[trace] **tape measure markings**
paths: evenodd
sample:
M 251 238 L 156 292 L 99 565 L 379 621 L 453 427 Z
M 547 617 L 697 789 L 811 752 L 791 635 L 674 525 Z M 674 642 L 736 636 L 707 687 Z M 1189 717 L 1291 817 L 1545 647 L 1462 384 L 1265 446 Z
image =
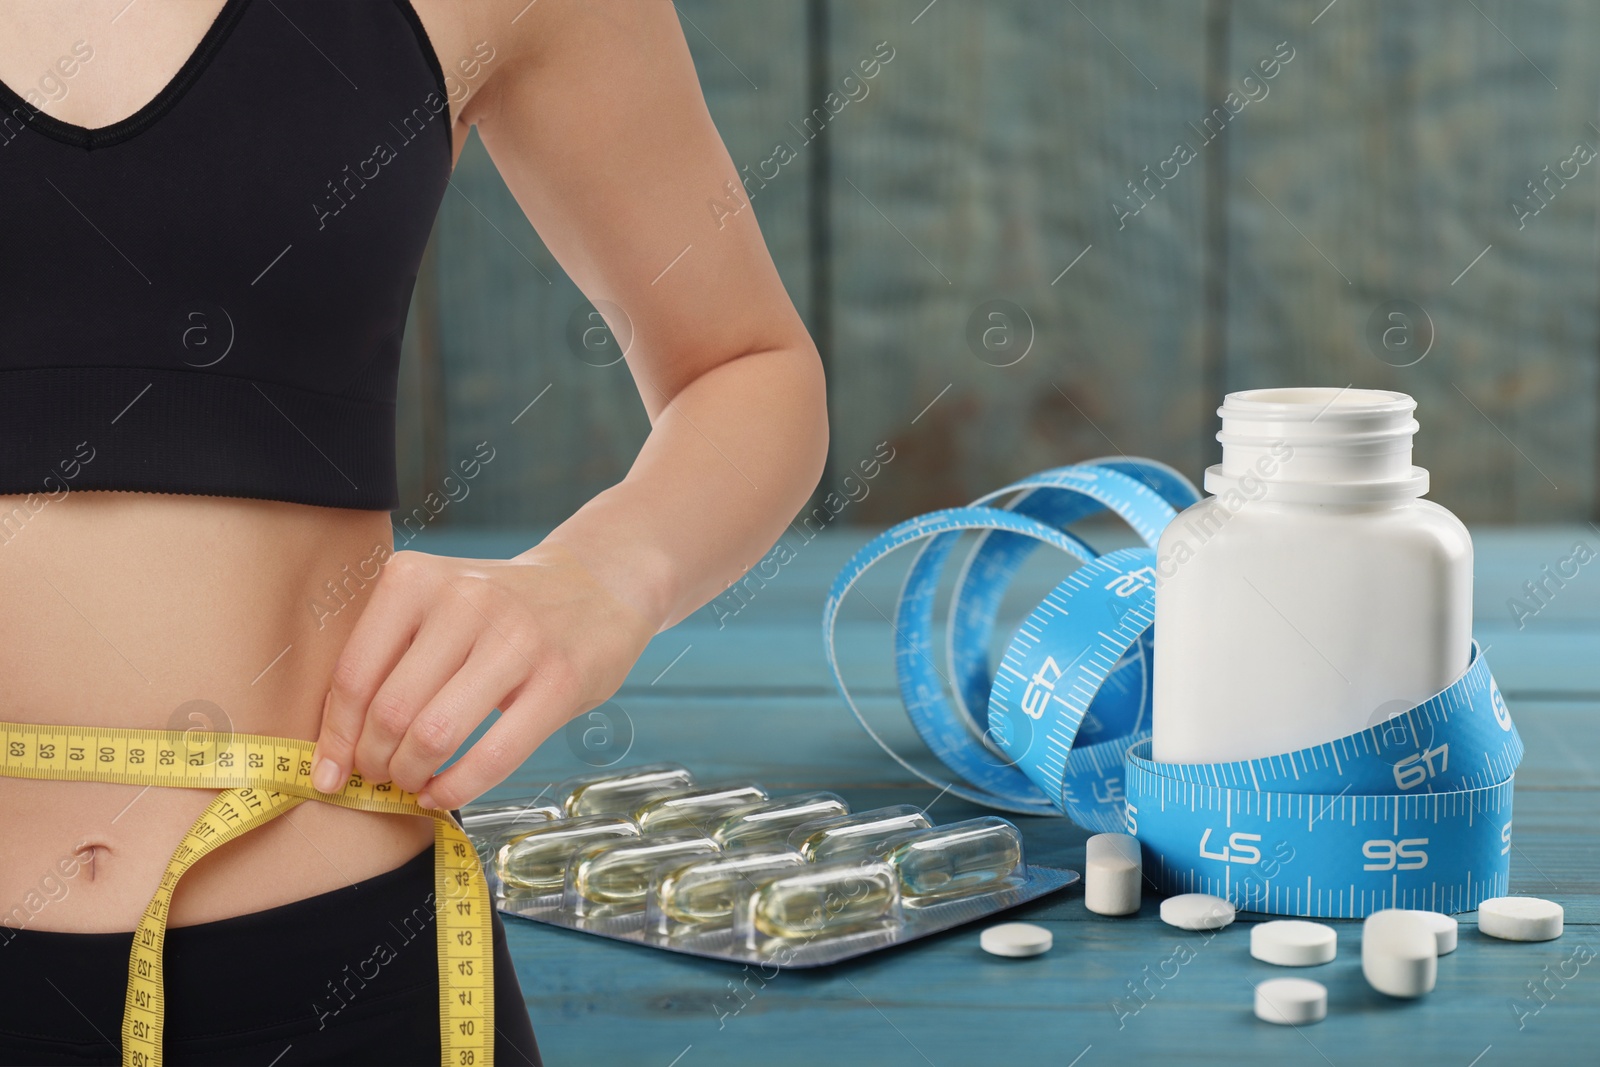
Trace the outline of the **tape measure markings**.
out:
M 876 537 L 851 557 L 835 578 L 824 606 L 825 655 L 848 705 L 869 734 L 885 752 L 913 774 L 964 799 L 1020 814 L 1056 814 L 1054 806 L 1018 771 L 1001 763 L 974 741 L 963 727 L 962 737 L 951 742 L 942 758 L 954 759 L 969 767 L 988 759 L 987 770 L 1010 772 L 990 775 L 976 769 L 986 780 L 1004 779 L 1004 783 L 994 792 L 932 777 L 896 752 L 873 728 L 842 681 L 837 660 L 835 622 L 844 597 L 870 566 L 900 547 L 943 533 L 979 529 L 1009 530 L 1040 541 L 1076 557 L 1081 550 L 1075 540 L 1042 523 L 998 509 L 945 509 L 898 524 Z M 933 685 L 925 686 L 930 699 L 942 704 L 937 714 L 949 715 L 950 707 Z M 921 711 L 921 696 L 913 686 L 908 711 L 915 715 Z M 901 688 L 903 700 L 908 688 L 902 675 Z
M 927 652 L 932 644 L 919 637 L 931 628 L 931 584 L 909 576 L 902 589 L 901 622 L 896 625 L 896 663 L 902 699 L 921 737 L 938 758 L 974 784 L 974 788 L 933 776 L 906 760 L 874 730 L 844 684 L 837 662 L 834 627 L 840 602 L 864 571 L 894 550 L 919 540 L 927 540 L 913 565 L 917 576 L 937 574 L 937 567 L 918 567 L 925 558 L 943 560 L 955 538 L 965 531 L 978 531 L 991 539 L 1001 535 L 1020 535 L 1019 540 L 1049 544 L 1084 562 L 1095 557 L 1092 549 L 1079 538 L 1007 509 L 969 507 L 941 510 L 901 523 L 873 539 L 850 559 L 836 577 L 824 610 L 825 652 L 841 693 L 864 728 L 890 756 L 917 776 L 967 799 L 1017 813 L 1054 814 L 1056 809 L 1002 757 L 998 757 L 982 739 L 955 733 L 947 727 L 953 713 Z M 1115 460 L 1114 469 L 1061 468 L 1015 484 L 984 499 L 991 499 L 1037 482 L 1026 490 L 1030 509 L 1047 509 L 1046 492 L 1056 496 L 1054 516 L 1071 519 L 1109 509 L 1135 523 L 1152 541 L 1174 513 L 1166 495 L 1180 504 L 1199 497 L 1197 491 L 1172 469 L 1148 460 Z M 1123 694 L 1134 706 L 1142 706 L 1147 681 L 1144 670 L 1127 672 L 1140 680 L 1139 699 Z M 1125 471 L 1162 486 L 1159 494 Z M 914 600 L 916 611 L 905 611 L 905 600 Z M 1114 687 L 1105 688 L 1106 696 L 1118 696 Z M 936 545 L 932 541 L 945 534 L 951 535 Z
M 1154 551 L 1145 548 L 1118 550 L 1082 565 L 1049 593 L 1028 618 L 1033 632 L 1025 639 L 1014 638 L 1001 661 L 1011 669 L 997 674 L 989 700 L 989 715 L 996 739 L 1073 821 L 1104 833 L 1123 830 L 1116 802 L 1121 798 L 1120 765 L 1129 737 L 1109 742 L 1109 747 L 1086 746 L 1083 756 L 1075 756 L 1078 731 L 1109 673 L 1108 664 L 1116 664 L 1153 623 L 1153 584 L 1136 576 L 1153 576 Z M 1073 598 L 1102 585 L 1121 602 L 1119 615 L 1102 604 L 1073 612 Z M 1046 751 L 1033 757 L 1021 726 L 1024 719 L 1044 720 L 1049 709 L 1051 724 L 1044 735 Z M 1076 655 L 1065 668 L 1056 663 L 1049 650 L 1092 649 L 1090 656 Z M 1101 611 L 1118 619 L 1109 631 L 1100 624 Z M 1129 724 L 1131 736 L 1143 736 L 1141 720 Z M 1147 694 L 1141 684 L 1141 704 Z
M 440 1026 L 442 1061 L 447 1067 L 483 1067 L 493 1062 L 493 967 L 492 914 L 486 880 L 472 842 L 447 811 L 420 808 L 414 795 L 388 783 L 370 783 L 353 774 L 339 794 L 323 794 L 310 785 L 311 741 L 248 734 L 0 723 L 0 776 L 221 790 L 180 841 L 135 932 L 129 965 L 129 982 L 122 1029 L 124 1067 L 157 1067 L 161 1061 L 164 1003 L 161 954 L 171 897 L 184 872 L 207 853 L 310 799 L 358 810 L 429 816 L 434 819 L 436 936 L 440 974 Z
M 121 1032 L 124 1063 L 139 1067 L 161 1062 L 165 1002 L 162 960 L 167 917 L 178 880 L 194 863 L 211 851 L 302 803 L 303 799 L 278 792 L 241 789 L 221 792 L 189 829 L 175 851 L 152 898 L 137 925 L 130 954 L 128 983 Z
M 1495 692 L 1486 662 L 1475 648 L 1467 669 L 1454 685 L 1396 717 L 1361 731 L 1319 745 L 1256 760 L 1214 764 L 1171 764 L 1167 773 L 1186 781 L 1219 786 L 1242 786 L 1247 779 L 1257 790 L 1285 779 L 1285 769 L 1302 790 L 1333 787 L 1355 773 L 1355 780 L 1345 784 L 1362 792 L 1455 791 L 1495 783 L 1508 778 L 1523 757 L 1523 743 L 1508 718 L 1503 727 L 1493 715 L 1484 716 L 1465 695 L 1469 689 L 1483 691 L 1492 702 Z M 1455 771 L 1449 771 L 1451 748 L 1482 752 L 1483 769 L 1472 763 Z M 1429 726 L 1427 740 L 1416 724 L 1418 718 Z M 1442 728 L 1451 739 L 1436 744 Z M 1384 757 L 1406 753 L 1392 764 Z M 1393 726 L 1404 719 L 1405 727 L 1396 733 Z
M 1002 754 L 988 748 L 983 738 L 986 730 L 978 727 L 969 713 L 950 706 L 944 698 L 944 687 L 931 658 L 931 642 L 919 639 L 931 631 L 939 573 L 963 531 L 937 533 L 922 544 L 908 572 L 897 612 L 899 634 L 903 636 L 895 657 L 902 696 L 918 734 L 943 761 L 955 761 L 961 773 L 982 790 L 1032 799 L 1035 793 L 1025 778 L 1012 768 Z M 1081 559 L 1094 558 L 1093 549 L 1068 533 L 1061 535 L 1071 554 Z M 963 723 L 969 736 L 948 744 L 943 724 L 948 721 Z M 987 753 L 966 742 L 974 739 Z
M 1175 508 L 1186 507 L 1200 498 L 1192 485 L 1166 465 L 1123 458 L 1091 461 L 1085 464 L 1044 472 L 980 498 L 975 504 L 984 504 L 1018 490 L 1022 492 L 1007 508 L 1059 527 L 1104 510 L 1114 510 L 1153 548 L 1161 530 L 1175 514 Z M 957 676 L 955 694 L 957 705 L 972 718 L 985 714 L 990 675 L 987 652 L 1000 603 L 1007 586 L 1037 544 L 1002 532 L 982 532 L 957 575 L 955 601 L 958 606 L 947 629 L 947 658 Z M 1107 494 L 1095 483 L 1099 468 L 1123 482 L 1106 482 L 1122 491 Z M 1095 468 L 1095 478 L 1084 478 L 1085 468 Z M 1073 492 L 1053 491 L 1070 486 Z

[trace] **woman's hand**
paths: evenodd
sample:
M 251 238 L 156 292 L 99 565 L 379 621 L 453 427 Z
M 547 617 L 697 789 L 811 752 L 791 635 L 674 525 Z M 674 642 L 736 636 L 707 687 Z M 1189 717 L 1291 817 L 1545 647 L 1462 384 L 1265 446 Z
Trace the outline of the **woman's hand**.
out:
M 314 758 L 313 785 L 322 792 L 336 792 L 354 769 L 369 781 L 389 782 L 420 795 L 422 806 L 449 810 L 472 800 L 508 777 L 543 741 L 577 715 L 600 704 L 617 690 L 657 628 L 600 584 L 568 550 L 541 546 L 512 560 L 460 559 L 400 550 L 388 558 L 377 586 L 335 665 Z M 435 778 L 437 771 L 495 707 L 503 714 L 457 763 Z

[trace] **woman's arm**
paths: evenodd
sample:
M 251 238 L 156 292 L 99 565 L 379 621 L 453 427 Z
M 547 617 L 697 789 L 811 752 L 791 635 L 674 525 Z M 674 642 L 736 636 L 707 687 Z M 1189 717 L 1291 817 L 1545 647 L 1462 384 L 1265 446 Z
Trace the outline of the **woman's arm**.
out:
M 624 480 L 595 497 L 536 546 L 510 561 L 465 560 L 396 552 L 336 665 L 318 744 L 316 785 L 330 790 L 352 770 L 420 792 L 431 807 L 457 807 L 505 779 L 549 734 L 614 693 L 651 636 L 720 594 L 771 546 L 817 484 L 827 445 L 825 394 L 818 355 L 780 281 L 732 163 L 709 116 L 671 0 L 541 0 L 534 5 L 481 4 L 485 33 L 505 59 L 469 102 L 461 119 L 474 123 L 504 179 L 551 252 L 592 303 L 622 309 L 612 334 L 632 338 L 626 356 L 653 429 Z M 496 705 L 505 714 L 442 776 L 434 773 Z

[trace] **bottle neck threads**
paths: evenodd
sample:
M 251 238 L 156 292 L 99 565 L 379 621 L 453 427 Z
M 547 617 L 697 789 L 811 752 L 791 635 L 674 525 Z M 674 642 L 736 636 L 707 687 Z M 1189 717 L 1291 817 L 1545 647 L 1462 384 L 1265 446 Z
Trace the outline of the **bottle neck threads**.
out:
M 1412 439 L 1419 426 L 1413 415 L 1416 400 L 1400 392 L 1344 388 L 1288 388 L 1251 390 L 1227 394 L 1221 407 L 1222 429 L 1216 438 L 1223 445 L 1222 462 L 1207 469 L 1203 486 L 1218 497 L 1235 490 L 1251 500 L 1264 499 L 1280 503 L 1337 504 L 1396 503 L 1422 496 L 1428 489 L 1428 471 L 1412 464 Z

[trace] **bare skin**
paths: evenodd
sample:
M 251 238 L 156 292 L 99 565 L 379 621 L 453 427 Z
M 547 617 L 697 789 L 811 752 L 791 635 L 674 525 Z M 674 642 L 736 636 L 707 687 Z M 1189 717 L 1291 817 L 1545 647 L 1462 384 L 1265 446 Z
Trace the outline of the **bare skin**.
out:
M 325 581 L 393 543 L 387 513 L 220 497 L 76 491 L 44 508 L 0 548 L 0 718 L 16 721 L 172 728 L 224 728 L 317 740 L 319 784 L 356 772 L 422 792 L 432 807 L 456 808 L 504 780 L 547 736 L 615 691 L 650 637 L 718 594 L 769 547 L 815 485 L 828 440 L 822 378 L 815 350 L 780 283 L 750 209 L 718 222 L 705 205 L 739 177 L 706 112 L 675 11 L 667 0 L 414 0 L 449 82 L 456 154 L 473 124 L 540 236 L 587 297 L 625 307 L 636 338 L 627 358 L 653 429 L 629 475 L 515 560 L 465 560 L 395 552 L 356 604 L 320 622 L 306 607 Z M 25 924 L 30 930 L 132 930 L 181 835 L 211 797 L 211 792 L 0 778 L 0 922 L 71 858 L 78 869 Z M 136 111 L 167 83 L 222 7 L 219 0 L 5 0 L 0 3 L 0 81 L 25 94 L 78 39 L 92 42 L 95 58 L 36 104 L 49 115 L 87 128 L 108 125 Z M 199 861 L 174 896 L 174 927 L 234 916 L 331 890 L 394 868 L 430 846 L 431 820 L 306 804 Z M 504 712 L 486 735 L 443 775 L 437 768 L 496 707 Z M 0 496 L 0 517 L 23 498 Z

